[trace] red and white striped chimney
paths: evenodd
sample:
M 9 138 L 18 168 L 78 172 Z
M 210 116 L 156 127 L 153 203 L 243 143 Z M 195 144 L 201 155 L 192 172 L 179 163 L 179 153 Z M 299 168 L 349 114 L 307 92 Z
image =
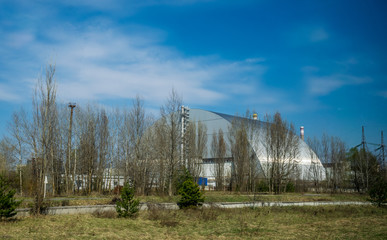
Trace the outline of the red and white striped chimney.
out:
M 304 139 L 304 126 L 301 126 L 300 129 L 300 136 L 303 141 Z

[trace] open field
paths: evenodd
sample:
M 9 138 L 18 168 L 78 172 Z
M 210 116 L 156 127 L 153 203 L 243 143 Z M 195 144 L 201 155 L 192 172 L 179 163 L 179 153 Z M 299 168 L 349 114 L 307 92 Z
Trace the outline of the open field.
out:
M 278 195 L 264 194 L 251 194 L 223 192 L 209 191 L 204 192 L 205 202 L 248 202 L 252 201 L 273 202 L 304 202 L 327 201 L 356 201 L 363 202 L 367 201 L 367 195 L 354 193 L 348 194 L 332 194 L 324 193 L 320 194 L 304 193 L 306 194 L 298 193 L 287 193 Z M 50 206 L 63 206 L 98 205 L 111 204 L 114 197 L 120 197 L 117 195 L 96 195 L 92 196 L 74 196 L 50 198 Z M 169 202 L 177 202 L 180 196 L 158 196 L 152 195 L 150 196 L 137 196 L 141 202 L 152 202 L 156 203 Z M 23 204 L 19 207 L 30 207 L 32 203 L 32 198 L 24 198 Z M 23 199 L 22 197 L 17 199 Z
M 322 207 L 284 207 L 232 209 L 211 209 L 183 210 L 172 211 L 152 209 L 148 211 L 140 212 L 137 219 L 117 219 L 115 212 L 97 213 L 90 215 L 71 215 L 28 217 L 13 221 L 0 222 L 0 239 L 87 239 L 91 238 L 104 239 L 299 239 L 386 239 L 387 233 L 387 208 L 378 208 L 374 206 L 326 206 Z

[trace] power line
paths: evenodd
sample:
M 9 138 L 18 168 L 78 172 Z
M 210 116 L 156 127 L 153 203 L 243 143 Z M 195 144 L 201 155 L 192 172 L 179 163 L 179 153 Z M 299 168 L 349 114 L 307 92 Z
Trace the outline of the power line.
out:
M 377 153 L 376 157 L 380 159 L 380 161 L 383 165 L 384 167 L 385 163 L 385 147 L 384 142 L 383 131 L 381 131 L 381 144 L 371 143 L 367 142 L 365 137 L 365 133 L 364 126 L 362 126 L 362 139 L 361 143 L 355 146 L 354 148 L 358 148 L 358 147 L 362 146 L 363 151 L 368 152 L 368 145 L 371 145 L 376 146 L 374 150 L 373 148 L 373 152 L 378 152 L 379 150 L 379 153 Z M 377 147 L 379 148 L 376 148 Z

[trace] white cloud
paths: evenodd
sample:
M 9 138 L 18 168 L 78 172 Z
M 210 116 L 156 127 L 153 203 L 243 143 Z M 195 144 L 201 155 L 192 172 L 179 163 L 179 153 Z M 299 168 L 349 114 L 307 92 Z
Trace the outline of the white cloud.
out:
M 10 47 L 15 48 L 19 48 L 27 45 L 31 43 L 34 39 L 34 35 L 30 33 L 26 32 L 12 32 L 14 33 L 7 34 L 7 38 L 5 40 L 4 44 Z
M 335 74 L 337 75 L 325 76 L 311 76 L 307 78 L 308 88 L 309 92 L 311 95 L 320 96 L 327 95 L 336 90 L 344 86 L 354 85 L 358 85 L 367 83 L 371 81 L 371 79 L 367 77 L 357 77 L 349 75 L 339 74 Z
M 96 101 L 110 99 L 131 99 L 137 94 L 142 95 L 146 101 L 154 105 L 160 105 L 168 95 L 173 86 L 182 95 L 187 104 L 215 104 L 242 92 L 235 91 L 253 92 L 251 83 L 259 81 L 265 69 L 259 63 L 264 61 L 260 58 L 237 61 L 226 61 L 214 56 L 185 57 L 173 48 L 160 44 L 166 35 L 158 30 L 143 28 L 136 26 L 129 34 L 119 29 L 107 28 L 98 29 L 86 27 L 79 27 L 64 26 L 56 29 L 48 29 L 40 34 L 49 41 L 42 42 L 33 37 L 30 38 L 30 46 L 22 50 L 26 57 L 18 60 L 18 64 L 28 66 L 28 62 L 41 65 L 47 62 L 49 58 L 53 58 L 57 66 L 58 96 L 60 101 Z M 28 79 L 32 75 L 22 75 L 20 79 Z M 227 88 L 230 82 L 234 82 L 232 88 Z M 8 75 L 5 79 L 13 77 Z M 30 70 L 24 74 L 30 74 Z M 14 87 L 18 87 L 16 82 Z
M 309 87 L 309 92 L 313 95 L 326 95 L 335 90 L 343 86 L 344 84 L 341 80 L 336 78 L 336 77 L 329 76 L 327 77 L 312 77 L 308 79 Z
M 16 94 L 14 89 L 8 85 L 1 83 L 0 84 L 0 101 L 12 102 L 15 101 L 20 101 L 21 99 L 20 95 Z

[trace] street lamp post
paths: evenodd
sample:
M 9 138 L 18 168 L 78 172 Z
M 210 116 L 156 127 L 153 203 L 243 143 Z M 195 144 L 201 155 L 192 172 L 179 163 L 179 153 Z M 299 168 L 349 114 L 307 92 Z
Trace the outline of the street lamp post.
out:
M 69 192 L 69 177 L 71 162 L 70 164 L 71 158 L 71 146 L 72 124 L 73 114 L 73 110 L 76 106 L 76 103 L 70 103 L 69 102 L 68 107 L 71 108 L 70 119 L 69 127 L 68 142 L 68 155 L 66 167 L 67 169 L 68 167 L 68 171 L 66 168 L 66 191 Z

